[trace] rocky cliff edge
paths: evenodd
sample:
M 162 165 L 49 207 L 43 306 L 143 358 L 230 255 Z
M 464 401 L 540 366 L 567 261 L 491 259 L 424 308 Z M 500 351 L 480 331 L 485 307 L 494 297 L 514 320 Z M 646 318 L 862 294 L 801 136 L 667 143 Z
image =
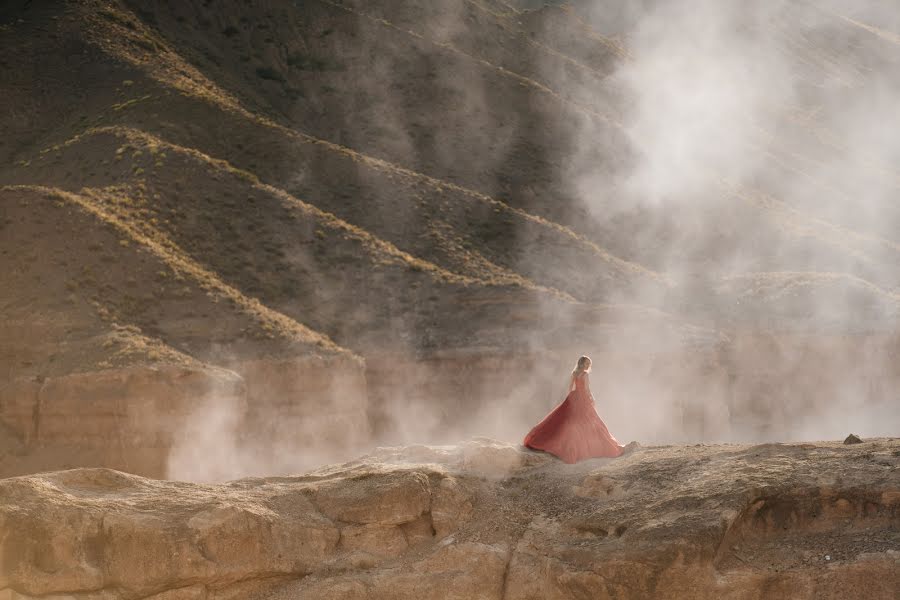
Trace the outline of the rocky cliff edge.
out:
M 793 444 L 660 446 L 640 447 L 617 459 L 595 459 L 568 466 L 546 454 L 483 438 L 452 446 L 382 447 L 359 459 L 292 477 L 249 478 L 216 485 L 147 479 L 106 469 L 78 469 L 0 480 L 0 600 L 40 598 L 91 600 L 355 599 L 702 598 L 895 598 L 900 584 L 900 438 L 880 438 L 853 445 L 830 442 Z

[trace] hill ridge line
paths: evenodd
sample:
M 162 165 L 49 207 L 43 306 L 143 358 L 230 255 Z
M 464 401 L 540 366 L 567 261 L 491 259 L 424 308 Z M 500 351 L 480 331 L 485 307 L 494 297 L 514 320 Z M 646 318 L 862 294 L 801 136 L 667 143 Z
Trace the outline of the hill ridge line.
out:
M 597 31 L 577 13 L 571 4 L 563 4 L 557 7 L 550 7 L 545 5 L 545 9 L 557 9 L 562 11 L 579 26 L 584 30 L 590 39 L 594 39 L 607 47 L 621 59 L 631 63 L 634 59 L 626 46 L 608 36 L 602 34 Z
M 267 306 L 255 298 L 249 297 L 239 290 L 221 280 L 216 273 L 208 270 L 186 255 L 182 249 L 161 232 L 156 232 L 167 244 L 151 238 L 120 217 L 105 210 L 90 199 L 97 191 L 90 188 L 83 188 L 79 194 L 49 186 L 29 184 L 0 186 L 0 191 L 31 191 L 54 197 L 75 205 L 88 212 L 103 222 L 111 225 L 126 235 L 136 243 L 148 249 L 167 264 L 191 275 L 201 287 L 210 292 L 217 292 L 233 301 L 249 316 L 258 320 L 274 322 L 284 327 L 294 335 L 294 341 L 317 346 L 336 354 L 343 355 L 358 361 L 363 360 L 352 351 L 337 344 L 326 335 L 310 328 L 304 324 Z
M 90 135 L 108 134 L 134 142 L 139 139 L 144 143 L 156 144 L 174 152 L 183 154 L 205 163 L 218 170 L 227 172 L 248 180 L 252 187 L 257 187 L 278 198 L 309 213 L 352 236 L 375 254 L 385 254 L 430 273 L 439 280 L 463 285 L 478 284 L 486 287 L 515 286 L 528 290 L 551 294 L 569 302 L 578 302 L 575 298 L 565 291 L 539 284 L 523 275 L 498 267 L 509 273 L 507 281 L 499 283 L 470 275 L 460 274 L 403 250 L 392 243 L 363 228 L 348 222 L 338 216 L 302 199 L 279 187 L 260 181 L 256 175 L 233 166 L 227 160 L 213 157 L 199 150 L 179 145 L 142 130 L 122 125 L 110 125 L 91 128 L 49 149 L 57 149 L 71 145 Z
M 886 163 L 882 164 L 878 157 L 872 157 L 863 151 L 854 148 L 852 152 L 855 164 L 860 166 L 870 173 L 877 176 L 896 189 L 900 189 L 900 173 L 894 170 Z M 798 119 L 794 121 L 800 128 L 814 137 L 817 142 L 829 148 L 849 154 L 851 153 L 848 147 L 841 143 L 837 134 L 825 126 L 812 124 L 804 125 L 802 120 Z M 804 162 L 821 164 L 821 160 L 789 150 L 778 148 L 778 151 L 784 155 L 794 157 Z M 772 131 L 760 125 L 753 125 L 762 135 L 771 140 L 776 136 Z M 750 145 L 757 145 L 751 142 Z
M 793 159 L 799 162 L 813 162 L 813 160 L 799 154 L 777 149 L 775 151 L 763 148 L 755 144 L 748 145 L 770 159 L 777 166 L 799 175 L 816 187 L 828 193 L 833 194 L 845 200 L 850 201 L 846 193 L 839 190 L 825 181 L 809 173 L 799 166 L 790 163 L 789 160 Z M 782 201 L 777 201 L 787 209 L 795 212 L 799 218 L 818 221 L 823 225 L 840 230 L 851 236 L 856 237 L 864 241 L 882 246 L 896 252 L 900 252 L 900 244 L 876 235 L 862 232 L 846 227 L 835 225 L 824 219 L 811 215 L 806 215 Z
M 807 215 L 764 192 L 729 182 L 724 179 L 720 181 L 724 190 L 733 197 L 765 209 L 770 214 L 777 213 L 783 215 L 793 224 L 795 231 L 808 237 L 812 237 L 828 245 L 842 249 L 852 256 L 862 259 L 869 263 L 878 264 L 876 260 L 871 257 L 864 251 L 854 247 L 848 243 L 840 243 L 822 234 L 823 229 L 829 230 L 840 239 L 850 238 L 855 240 L 883 245 L 895 251 L 900 252 L 900 246 L 880 238 L 835 225 L 825 220 Z
M 435 41 L 413 30 L 406 30 L 386 20 L 328 0 L 317 0 L 322 3 L 380 24 L 394 30 L 421 40 L 434 46 L 446 49 L 515 80 L 520 82 L 552 97 L 563 105 L 568 106 L 590 117 L 594 117 L 620 130 L 624 129 L 622 124 L 611 116 L 599 112 L 576 101 L 565 98 L 548 86 L 519 73 L 494 64 L 487 60 L 470 54 L 448 43 Z
M 268 117 L 251 111 L 235 98 L 221 89 L 191 65 L 185 63 L 179 54 L 165 45 L 168 54 L 175 59 L 179 67 L 199 77 L 202 81 L 194 81 L 182 73 L 179 80 L 163 77 L 160 72 L 148 73 L 152 79 L 164 86 L 173 88 L 188 96 L 208 103 L 258 124 L 277 130 L 290 137 L 309 143 L 321 145 L 331 150 L 345 154 L 374 168 L 421 180 L 433 186 L 444 187 L 490 204 L 500 209 L 517 215 L 531 222 L 554 229 L 586 247 L 600 258 L 620 271 L 638 274 L 669 286 L 673 285 L 668 277 L 645 266 L 616 256 L 589 239 L 566 226 L 515 207 L 481 192 L 400 166 L 385 159 L 377 158 L 353 149 L 280 124 Z M 109 39 L 100 40 L 93 36 L 93 42 L 114 58 L 123 59 L 142 71 L 147 70 L 147 61 L 140 60 L 129 52 L 121 54 L 111 51 Z M 135 34 L 129 29 L 98 19 L 98 23 L 109 30 L 110 35 L 117 33 L 127 37 Z M 324 0 L 320 0 L 342 10 L 349 10 Z M 187 85 L 184 79 L 189 79 L 193 85 Z M 212 86 L 214 93 L 203 86 Z M 198 92 L 197 87 L 203 88 L 203 93 Z
M 877 37 L 882 40 L 896 45 L 900 45 L 900 35 L 892 31 L 881 29 L 871 24 L 856 20 L 842 14 L 821 6 L 815 3 L 806 0 L 802 3 L 828 15 L 836 19 L 842 20 L 854 26 L 862 29 Z
M 509 24 L 509 30 L 528 44 L 537 48 L 549 54 L 557 57 L 569 63 L 598 77 L 602 81 L 605 77 L 603 73 L 579 61 L 573 57 L 549 45 L 537 41 L 528 36 L 524 30 L 515 26 L 511 22 L 512 15 L 521 13 L 503 14 L 491 10 L 476 0 L 465 0 L 465 2 L 474 6 L 479 10 L 492 16 L 499 22 Z
M 827 271 L 756 271 L 722 277 L 722 282 L 727 282 L 750 279 L 762 276 L 768 278 L 780 276 L 785 279 L 792 277 L 805 277 L 809 279 L 828 280 L 846 280 L 860 284 L 879 296 L 883 296 L 900 304 L 900 294 L 887 290 L 868 280 L 849 272 Z
M 434 187 L 450 189 L 519 216 L 526 220 L 555 230 L 567 236 L 588 248 L 609 264 L 614 265 L 623 271 L 641 274 L 656 281 L 670 283 L 667 276 L 642 265 L 617 257 L 594 242 L 564 225 L 515 207 L 481 192 L 404 167 L 383 159 L 374 157 L 345 146 L 281 125 L 265 117 L 255 115 L 259 122 L 280 130 L 292 137 L 297 138 L 309 143 L 325 146 L 334 151 L 349 155 L 353 159 L 366 163 L 378 169 L 421 180 Z

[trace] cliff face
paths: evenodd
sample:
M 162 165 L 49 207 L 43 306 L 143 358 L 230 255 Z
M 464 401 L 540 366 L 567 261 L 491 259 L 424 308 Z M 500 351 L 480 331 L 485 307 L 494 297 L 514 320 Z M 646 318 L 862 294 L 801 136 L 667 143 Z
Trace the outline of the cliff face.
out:
M 85 465 L 113 468 L 146 476 L 214 480 L 251 472 L 262 463 L 278 472 L 294 470 L 320 463 L 324 456 L 349 456 L 371 440 L 364 372 L 355 361 L 295 359 L 245 362 L 229 370 L 163 366 L 139 368 L 112 369 L 41 379 L 20 379 L 2 388 L 0 415 L 4 444 L 0 464 L 0 477 Z
M 0 480 L 0 598 L 20 600 L 46 596 L 106 600 L 382 598 L 386 599 L 713 598 L 751 599 L 894 598 L 900 586 L 900 441 L 882 438 L 848 446 L 837 443 L 665 446 L 640 448 L 622 457 L 565 465 L 541 453 L 482 439 L 458 445 L 381 448 L 366 457 L 293 477 L 242 479 L 218 486 L 149 480 L 104 469 L 82 469 Z
M 246 394 L 238 375 L 222 370 L 194 370 L 168 367 L 159 368 L 107 370 L 100 373 L 83 373 L 41 380 L 17 381 L 3 389 L 3 401 L 0 405 L 0 421 L 14 448 L 0 457 L 0 475 L 5 476 L 90 464 L 159 477 L 165 476 L 168 457 L 181 424 L 196 410 L 198 399 L 205 398 L 214 390 L 222 403 L 246 402 Z

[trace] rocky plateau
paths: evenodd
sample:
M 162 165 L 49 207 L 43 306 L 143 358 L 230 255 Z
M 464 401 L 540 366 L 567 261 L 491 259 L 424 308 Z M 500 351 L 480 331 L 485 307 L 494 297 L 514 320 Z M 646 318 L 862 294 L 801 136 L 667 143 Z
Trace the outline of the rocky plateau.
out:
M 112 470 L 84 468 L 0 480 L 0 599 L 115 600 L 498 599 L 802 599 L 895 599 L 900 588 L 900 440 L 882 438 L 851 445 L 834 442 L 747 445 L 711 444 L 636 447 L 618 459 L 594 459 L 568 466 L 548 455 L 488 439 L 474 439 L 457 445 L 384 447 L 358 459 L 293 476 L 248 478 L 212 485 L 148 479 Z

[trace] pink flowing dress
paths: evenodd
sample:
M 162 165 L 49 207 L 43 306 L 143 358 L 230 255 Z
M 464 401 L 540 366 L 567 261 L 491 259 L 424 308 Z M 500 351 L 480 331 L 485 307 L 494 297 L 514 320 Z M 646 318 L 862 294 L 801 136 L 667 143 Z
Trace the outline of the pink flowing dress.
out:
M 574 379 L 574 387 L 563 401 L 536 425 L 532 429 L 524 438 L 523 444 L 527 447 L 552 453 L 568 464 L 589 458 L 600 457 L 617 457 L 622 455 L 624 448 L 609 431 L 595 409 L 594 401 L 586 382 L 587 373 L 582 373 Z

